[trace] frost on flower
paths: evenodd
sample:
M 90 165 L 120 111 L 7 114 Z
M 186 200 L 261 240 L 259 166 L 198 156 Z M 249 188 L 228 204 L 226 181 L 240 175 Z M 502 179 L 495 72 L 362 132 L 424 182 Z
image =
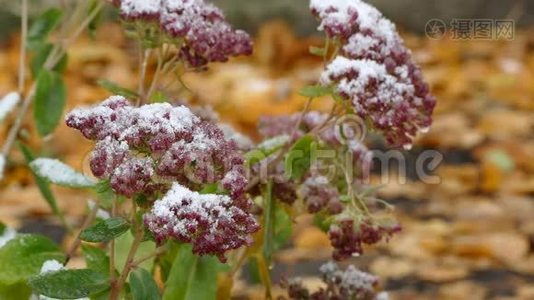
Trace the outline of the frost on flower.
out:
M 431 117 L 435 104 L 435 99 L 430 93 L 428 85 L 424 82 L 420 68 L 413 61 L 410 51 L 406 48 L 393 23 L 388 20 L 374 7 L 360 0 L 311 0 L 310 9 L 321 21 L 320 30 L 324 30 L 330 36 L 340 37 L 342 44 L 338 57 L 328 65 L 321 77 L 321 84 L 335 86 L 338 93 L 352 103 L 357 114 L 370 120 L 375 128 L 383 132 L 389 143 L 398 146 L 410 147 L 415 136 L 420 132 L 425 132 L 432 123 Z
M 326 284 L 326 288 L 322 288 L 312 293 L 303 285 L 302 280 L 296 279 L 291 279 L 285 284 L 285 288 L 288 289 L 288 295 L 290 299 L 347 299 L 370 300 L 388 300 L 387 293 L 378 291 L 379 278 L 375 276 L 357 269 L 357 268 L 350 264 L 345 270 L 340 269 L 338 265 L 332 262 L 328 262 L 320 267 L 323 282 Z
M 77 172 L 69 166 L 56 159 L 41 158 L 33 160 L 30 164 L 31 169 L 39 176 L 45 178 L 51 182 L 59 185 L 71 187 L 89 187 L 94 186 L 95 183 L 90 179 L 82 174 Z
M 19 103 L 20 99 L 20 95 L 16 92 L 12 92 L 4 96 L 0 101 L 0 122 L 4 120 L 4 119 L 16 106 Z
M 258 225 L 252 215 L 238 207 L 230 197 L 224 195 L 206 194 L 199 194 L 179 184 L 175 183 L 166 195 L 161 199 L 156 201 L 150 213 L 145 215 L 145 223 L 147 227 L 154 235 L 157 241 L 161 243 L 168 239 L 175 239 L 182 242 L 192 243 L 193 247 L 193 252 L 199 255 L 217 255 L 221 261 L 225 261 L 224 253 L 229 250 L 236 249 L 242 246 L 250 245 L 252 241 L 250 234 L 258 230 Z
M 207 184 L 220 183 L 236 200 L 244 197 L 244 187 L 247 183 L 243 166 L 245 161 L 234 140 L 227 140 L 222 130 L 210 122 L 200 119 L 184 106 L 173 106 L 167 103 L 150 104 L 139 107 L 131 106 L 126 98 L 119 96 L 113 96 L 96 106 L 76 109 L 66 116 L 67 126 L 80 130 L 85 137 L 98 141 L 91 155 L 90 166 L 94 175 L 100 178 L 109 180 L 112 188 L 117 193 L 130 197 L 139 194 L 151 196 L 167 192 L 173 182 L 178 182 L 194 190 L 199 190 Z
M 248 55 L 252 54 L 252 43 L 250 37 L 243 31 L 234 29 L 226 21 L 222 12 L 216 7 L 201 0 L 115 0 L 114 4 L 120 8 L 121 16 L 125 19 L 131 21 L 156 22 L 164 33 L 182 43 L 179 55 L 193 67 L 201 67 L 210 62 L 226 62 L 230 56 Z

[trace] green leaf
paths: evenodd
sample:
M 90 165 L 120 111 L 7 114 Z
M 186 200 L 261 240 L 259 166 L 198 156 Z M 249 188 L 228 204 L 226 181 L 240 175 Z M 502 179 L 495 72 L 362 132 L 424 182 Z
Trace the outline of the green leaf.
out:
M 111 218 L 102 221 L 82 231 L 80 235 L 80 239 L 84 241 L 91 242 L 106 242 L 112 240 L 128 231 L 130 227 L 129 223 L 126 219 L 119 217 Z
M 35 276 L 29 279 L 29 284 L 33 289 L 35 293 L 49 297 L 61 299 L 73 299 L 85 297 L 104 291 L 110 287 L 109 279 L 107 275 L 88 269 L 64 269 Z
M 122 235 L 115 240 L 115 249 L 117 254 L 115 258 L 116 263 L 116 267 L 121 271 L 126 263 L 127 255 L 133 243 L 134 239 L 133 235 L 129 232 Z M 136 252 L 134 260 L 136 260 L 146 256 L 154 252 L 156 248 L 156 246 L 154 242 L 150 240 L 141 243 L 137 251 Z M 152 269 L 154 263 L 154 259 L 149 259 L 138 266 L 148 270 Z
M 102 79 L 97 81 L 98 85 L 112 93 L 112 94 L 117 95 L 123 96 L 130 99 L 134 99 L 139 97 L 139 95 L 135 92 L 129 89 L 120 86 L 115 83 L 108 80 L 104 80 Z
M 0 284 L 0 299 L 5 300 L 12 300 L 29 299 L 31 295 L 31 290 L 26 283 L 22 282 L 10 285 L 6 285 Z
M 113 201 L 115 201 L 116 197 L 116 195 L 112 189 L 109 180 L 103 180 L 96 183 L 93 188 L 94 192 L 97 194 L 101 207 L 108 209 L 112 208 Z
M 34 55 L 30 63 L 30 67 L 33 78 L 37 78 L 45 63 L 53 49 L 53 45 L 48 43 L 38 45 L 34 50 Z M 64 54 L 57 64 L 54 66 L 53 71 L 55 71 L 59 74 L 63 74 L 67 66 L 68 62 L 68 55 Z
M 34 21 L 28 31 L 28 47 L 33 48 L 37 45 L 47 40 L 49 35 L 57 26 L 60 22 L 62 18 L 63 12 L 59 9 L 55 8 L 51 8 L 46 11 Z
M 283 207 L 279 202 L 274 202 L 278 204 L 275 206 L 274 223 L 274 229 L 273 246 L 274 250 L 278 250 L 284 247 L 290 239 L 292 234 L 292 227 L 293 223 L 289 215 Z
M 221 264 L 218 259 L 212 256 L 204 256 L 200 257 L 192 253 L 192 246 L 188 244 L 182 245 L 170 271 L 169 277 L 165 284 L 165 291 L 163 295 L 163 300 L 186 300 L 209 299 L 215 299 L 217 290 L 217 274 Z
M 135 271 L 130 274 L 129 282 L 132 296 L 134 300 L 157 300 L 161 299 L 160 293 L 156 283 L 152 275 L 146 270 L 138 267 Z
M 60 262 L 64 260 L 64 255 L 56 245 L 52 241 L 45 237 L 39 235 L 25 234 L 20 234 L 10 241 L 0 249 L 0 284 L 11 285 L 26 280 L 31 276 L 39 273 L 43 263 L 48 260 L 56 260 Z
M 87 267 L 92 270 L 105 274 L 109 274 L 110 270 L 110 260 L 105 251 L 101 248 L 83 244 L 81 246 L 85 259 Z
M 294 180 L 298 180 L 301 179 L 311 166 L 313 151 L 314 148 L 316 148 L 316 143 L 313 137 L 309 135 L 305 135 L 296 142 L 287 154 L 285 160 L 285 168 L 286 176 Z
M 326 49 L 321 47 L 310 46 L 309 49 L 310 54 L 318 56 L 323 57 L 326 55 Z
M 41 136 L 45 136 L 51 133 L 59 123 L 63 112 L 66 100 L 66 90 L 65 85 L 61 77 L 55 72 L 42 69 L 39 73 L 37 80 L 37 84 L 35 97 L 34 114 L 34 118 L 38 132 Z
M 69 166 L 56 159 L 43 158 L 39 158 L 34 160 L 29 164 L 31 169 L 39 176 L 55 184 L 62 186 L 74 188 L 88 188 L 93 187 L 96 183 L 92 180 L 84 175 L 76 171 Z
M 35 172 L 31 170 L 36 183 L 39 189 L 41 194 L 50 207 L 53 213 L 57 216 L 62 220 L 64 219 L 63 215 L 59 209 L 57 203 L 55 196 L 54 196 L 49 183 L 46 179 L 40 176 Z M 33 154 L 29 148 L 20 142 L 19 145 L 20 149 L 23 154 L 27 163 L 30 164 L 35 158 Z
M 304 86 L 299 92 L 300 95 L 311 98 L 320 97 L 327 95 L 332 94 L 332 89 L 331 87 L 317 86 Z

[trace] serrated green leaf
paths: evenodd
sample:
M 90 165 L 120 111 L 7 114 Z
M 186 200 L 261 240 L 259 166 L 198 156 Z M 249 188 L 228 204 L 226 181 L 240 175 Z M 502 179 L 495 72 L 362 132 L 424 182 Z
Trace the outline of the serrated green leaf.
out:
M 136 270 L 131 273 L 129 278 L 130 288 L 133 300 L 157 300 L 161 299 L 160 293 L 156 283 L 152 275 L 146 270 L 141 268 L 137 268 Z
M 32 49 L 34 54 L 31 60 L 30 64 L 30 68 L 33 78 L 37 78 L 45 63 L 53 49 L 53 45 L 48 43 L 44 43 L 39 45 L 33 49 Z M 68 62 L 68 55 L 64 54 L 57 64 L 54 66 L 53 70 L 59 74 L 63 74 L 67 66 Z
M 116 217 L 114 218 L 110 218 L 102 221 L 82 231 L 80 235 L 80 239 L 84 241 L 91 242 L 106 242 L 114 239 L 123 234 L 129 230 L 130 226 L 129 222 L 125 219 L 120 217 Z
M 82 245 L 81 247 L 83 252 L 87 268 L 101 273 L 108 274 L 110 273 L 110 260 L 105 251 L 98 247 L 87 245 Z
M 32 174 L 41 194 L 50 207 L 53 213 L 57 216 L 63 221 L 64 217 L 60 210 L 59 210 L 55 196 L 54 196 L 49 183 L 46 179 L 40 176 L 32 170 Z M 20 142 L 19 144 L 20 149 L 28 165 L 32 162 L 35 158 L 33 154 L 30 149 Z
M 28 31 L 28 47 L 33 48 L 43 42 L 47 40 L 50 33 L 55 29 L 62 19 L 63 13 L 60 9 L 55 8 L 51 8 L 46 11 L 35 20 L 30 27 Z
M 308 170 L 310 169 L 312 160 L 313 149 L 316 145 L 315 139 L 309 135 L 305 135 L 296 142 L 287 154 L 285 158 L 285 168 L 286 176 L 291 179 L 296 180 L 301 179 Z
M 218 259 L 212 256 L 204 256 L 200 257 L 192 253 L 192 246 L 188 244 L 183 244 L 174 262 L 165 285 L 165 290 L 163 296 L 163 300 L 186 300 L 209 299 L 215 299 L 217 290 L 217 274 L 220 269 L 221 264 Z
M 76 171 L 69 166 L 56 159 L 43 158 L 39 158 L 32 161 L 29 165 L 32 170 L 39 176 L 52 183 L 62 186 L 74 188 L 92 188 L 97 183 L 86 176 Z
M 117 95 L 123 96 L 130 99 L 135 99 L 139 97 L 139 95 L 135 92 L 129 89 L 122 87 L 111 81 L 102 79 L 97 81 L 98 85 L 112 93 L 112 94 Z
M 54 242 L 43 236 L 30 234 L 19 234 L 0 249 L 0 284 L 10 285 L 27 280 L 31 276 L 38 274 L 44 262 L 48 260 L 52 260 L 63 261 L 65 257 L 58 247 Z
M 311 98 L 320 97 L 332 94 L 332 89 L 331 87 L 317 86 L 304 86 L 299 92 L 300 95 Z
M 64 269 L 35 276 L 29 279 L 29 285 L 31 286 L 35 293 L 49 297 L 61 299 L 75 299 L 85 297 L 104 291 L 110 287 L 109 277 L 107 275 L 88 269 Z
M 55 72 L 42 69 L 39 73 L 37 80 L 37 84 L 35 96 L 34 114 L 34 118 L 38 132 L 41 136 L 45 136 L 51 134 L 59 123 L 63 112 L 66 100 L 66 87 L 61 77 Z
M 310 46 L 309 51 L 310 54 L 318 56 L 323 57 L 326 55 L 326 49 L 322 47 L 320 47 Z

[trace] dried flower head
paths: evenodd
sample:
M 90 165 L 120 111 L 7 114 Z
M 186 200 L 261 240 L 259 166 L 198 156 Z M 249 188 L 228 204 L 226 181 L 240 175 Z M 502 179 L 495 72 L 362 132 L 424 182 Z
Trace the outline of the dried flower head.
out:
M 191 188 L 197 190 L 208 184 L 218 183 L 236 199 L 244 197 L 244 188 L 247 183 L 243 166 L 244 160 L 234 141 L 226 139 L 222 130 L 210 122 L 202 120 L 196 116 L 185 106 L 173 106 L 167 103 L 146 105 L 139 107 L 134 107 L 129 104 L 128 100 L 120 96 L 114 96 L 94 107 L 76 109 L 67 115 L 66 120 L 68 126 L 79 130 L 89 139 L 98 141 L 92 154 L 90 164 L 93 174 L 98 178 L 110 180 L 111 186 L 115 192 L 130 197 L 137 194 L 142 194 L 155 197 L 169 189 L 173 182 L 178 182 Z
M 342 218 L 335 223 L 331 225 L 328 233 L 331 243 L 334 248 L 333 257 L 335 260 L 340 261 L 351 257 L 355 255 L 359 255 L 363 253 L 363 244 L 372 245 L 377 243 L 384 239 L 387 241 L 394 234 L 400 231 L 401 227 L 397 224 L 393 225 L 387 225 L 377 224 L 370 219 L 365 219 L 356 224 L 354 220 L 347 218 Z
M 374 7 L 360 0 L 311 0 L 311 11 L 321 20 L 320 30 L 324 30 L 330 36 L 339 37 L 341 46 L 339 54 L 327 67 L 321 77 L 321 83 L 326 86 L 333 85 L 341 96 L 351 102 L 356 113 L 372 122 L 375 128 L 383 132 L 388 142 L 396 146 L 411 147 L 414 138 L 418 133 L 427 131 L 432 121 L 431 117 L 435 104 L 435 98 L 430 94 L 428 86 L 424 81 L 420 69 L 413 61 L 410 51 L 406 48 L 393 23 L 388 20 Z
M 252 215 L 238 207 L 230 197 L 223 195 L 207 194 L 203 195 L 192 191 L 176 182 L 169 191 L 162 199 L 155 202 L 151 212 L 145 215 L 145 223 L 147 227 L 154 235 L 157 242 L 161 243 L 168 239 L 175 239 L 182 242 L 192 243 L 193 247 L 193 252 L 199 255 L 217 255 L 221 261 L 225 261 L 224 253 L 229 250 L 236 249 L 242 246 L 250 245 L 252 241 L 250 234 L 258 230 L 258 225 Z
M 302 280 L 297 278 L 286 280 L 282 282 L 282 286 L 288 290 L 289 299 L 296 299 L 303 300 L 314 299 L 318 300 L 335 299 L 376 300 L 380 300 L 387 299 L 387 293 L 378 291 L 378 286 L 379 282 L 378 277 L 362 271 L 350 264 L 345 270 L 341 270 L 338 265 L 332 262 L 328 262 L 320 267 L 323 282 L 326 284 L 327 288 L 322 288 L 317 291 L 311 292 L 304 286 Z
M 234 30 L 231 25 L 227 23 L 223 14 L 218 8 L 201 0 L 119 0 L 114 2 L 120 9 L 121 16 L 128 21 L 135 21 L 156 23 L 163 33 L 174 39 L 180 47 L 178 55 L 192 67 L 202 67 L 211 62 L 226 62 L 230 56 L 248 55 L 252 54 L 252 42 L 248 34 L 241 30 Z

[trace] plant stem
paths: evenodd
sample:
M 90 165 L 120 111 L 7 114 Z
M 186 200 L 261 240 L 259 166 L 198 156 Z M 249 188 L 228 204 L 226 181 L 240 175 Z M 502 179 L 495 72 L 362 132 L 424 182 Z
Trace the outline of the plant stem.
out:
M 115 241 L 113 238 L 110 242 L 110 277 L 112 285 L 114 285 L 116 280 L 116 276 L 115 255 Z M 118 202 L 117 196 L 113 202 L 111 212 L 111 217 L 115 217 L 117 213 L 117 200 Z
M 157 57 L 157 65 L 155 73 L 154 73 L 152 81 L 146 96 L 147 99 L 150 99 L 153 92 L 159 80 L 159 76 L 160 76 L 162 72 L 163 58 L 164 60 L 163 54 L 159 51 Z
M 19 67 L 19 71 L 18 92 L 21 96 L 23 93 L 25 78 L 25 72 L 26 52 L 27 44 L 28 22 L 28 0 L 22 0 L 21 27 L 22 32 L 21 33 L 21 38 Z
M 161 246 L 157 248 L 153 252 L 132 262 L 131 267 L 134 268 L 138 266 L 148 260 L 156 257 L 162 254 L 166 251 L 166 247 L 165 246 Z
M 83 222 L 81 228 L 76 237 L 73 243 L 69 249 L 67 253 L 65 261 L 65 265 L 68 265 L 67 264 L 74 255 L 81 243 L 81 241 L 80 237 L 82 232 L 93 222 L 96 217 L 99 207 L 98 203 L 96 203 L 91 211 L 86 217 Z
M 150 50 L 148 49 L 144 50 L 140 42 L 139 44 L 139 65 L 140 71 L 139 84 L 138 91 L 139 97 L 137 101 L 137 106 L 139 106 L 144 102 L 145 98 L 145 83 L 146 71 L 148 63 L 148 59 L 150 55 Z
M 110 298 L 110 300 L 115 300 L 119 299 L 120 294 L 124 284 L 132 268 L 134 267 L 133 262 L 136 253 L 143 239 L 144 233 L 142 229 L 136 227 L 136 233 L 131 247 L 129 252 L 124 266 L 119 278 L 116 282 L 112 282 L 112 288 Z
M 43 67 L 45 70 L 50 70 L 60 61 L 61 57 L 65 54 L 66 50 L 83 31 L 96 16 L 102 7 L 100 2 L 99 5 L 82 23 L 74 32 L 71 37 L 63 41 L 61 46 L 56 45 L 48 57 Z M 5 143 L 2 148 L 2 155 L 7 157 L 13 146 L 23 122 L 25 116 L 32 102 L 35 95 L 36 83 L 34 82 L 24 100 L 21 108 L 13 125 L 10 129 Z

